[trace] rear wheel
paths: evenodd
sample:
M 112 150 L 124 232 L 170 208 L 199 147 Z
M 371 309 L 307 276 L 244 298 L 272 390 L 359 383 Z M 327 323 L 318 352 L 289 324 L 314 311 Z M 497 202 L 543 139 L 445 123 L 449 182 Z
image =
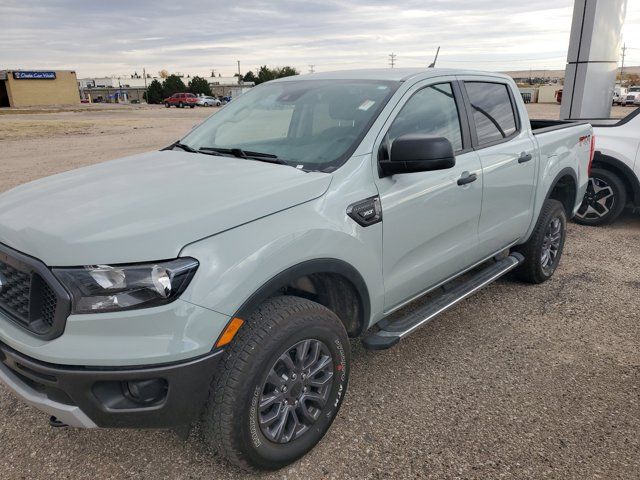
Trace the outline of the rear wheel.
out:
M 615 220 L 622 212 L 626 203 L 626 191 L 623 183 L 617 175 L 607 170 L 597 168 L 592 170 L 589 180 L 588 186 L 582 203 L 575 217 L 575 222 L 585 225 L 593 226 L 609 224 Z
M 237 335 L 220 365 L 204 415 L 203 427 L 206 441 L 233 463 L 245 469 L 278 469 L 300 458 L 320 441 L 334 420 L 346 392 L 349 370 L 349 344 L 345 329 L 335 314 L 320 304 L 299 297 L 276 297 L 265 301 L 246 322 Z
M 525 260 L 515 271 L 516 276 L 525 282 L 537 284 L 544 282 L 552 276 L 558 265 L 562 254 L 566 236 L 567 217 L 563 206 L 559 201 L 548 199 L 544 203 L 534 230 L 528 242 L 515 248 L 515 250 L 523 254 Z

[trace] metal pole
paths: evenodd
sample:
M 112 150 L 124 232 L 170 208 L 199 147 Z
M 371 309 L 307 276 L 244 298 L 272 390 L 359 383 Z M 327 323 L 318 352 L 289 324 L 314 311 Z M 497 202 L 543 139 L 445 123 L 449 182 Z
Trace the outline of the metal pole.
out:
M 612 97 L 617 74 L 620 48 L 621 29 L 626 15 L 627 0 L 575 0 L 567 63 L 560 115 L 560 119 L 601 118 L 608 117 L 611 111 Z

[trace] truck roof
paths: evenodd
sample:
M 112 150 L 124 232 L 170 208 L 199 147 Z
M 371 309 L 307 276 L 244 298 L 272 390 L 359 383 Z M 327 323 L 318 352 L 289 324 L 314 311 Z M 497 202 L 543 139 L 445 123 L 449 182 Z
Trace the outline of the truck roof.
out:
M 511 77 L 500 73 L 458 69 L 432 68 L 381 68 L 379 69 L 364 69 L 346 70 L 308 74 L 285 77 L 275 81 L 283 81 L 314 80 L 320 79 L 355 80 L 405 81 L 409 79 L 425 79 L 433 77 L 456 75 L 476 75 L 489 76 L 504 79 L 511 79 Z

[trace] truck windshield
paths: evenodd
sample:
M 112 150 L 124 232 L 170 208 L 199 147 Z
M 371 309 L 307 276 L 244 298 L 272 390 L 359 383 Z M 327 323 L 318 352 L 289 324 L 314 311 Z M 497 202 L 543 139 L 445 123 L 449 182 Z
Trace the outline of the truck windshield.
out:
M 349 157 L 390 97 L 399 86 L 399 82 L 356 80 L 293 80 L 263 84 L 254 88 L 229 104 L 183 138 L 180 143 L 196 151 L 235 151 L 258 152 L 278 159 L 278 163 L 285 163 L 305 170 L 320 171 L 334 171 Z

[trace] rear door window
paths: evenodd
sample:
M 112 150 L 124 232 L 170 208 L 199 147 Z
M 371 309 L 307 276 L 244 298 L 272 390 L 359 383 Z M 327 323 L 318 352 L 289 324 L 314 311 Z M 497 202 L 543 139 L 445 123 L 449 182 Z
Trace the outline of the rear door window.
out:
M 517 132 L 517 123 L 512 101 L 506 84 L 485 82 L 465 82 L 465 86 L 471 107 L 473 119 L 478 139 L 479 146 L 484 146 L 507 138 Z

